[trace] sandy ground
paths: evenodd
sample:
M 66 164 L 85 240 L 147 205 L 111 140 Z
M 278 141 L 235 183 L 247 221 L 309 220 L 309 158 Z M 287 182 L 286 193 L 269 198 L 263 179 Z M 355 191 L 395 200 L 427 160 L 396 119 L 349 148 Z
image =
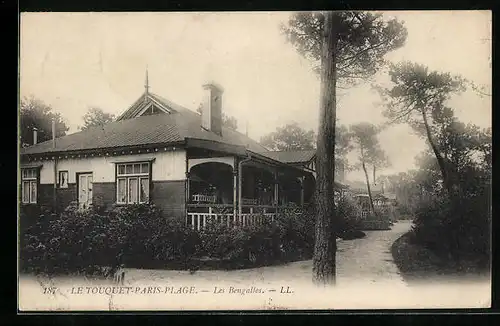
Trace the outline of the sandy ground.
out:
M 416 287 L 405 284 L 393 260 L 389 249 L 395 240 L 411 228 L 410 222 L 397 222 L 390 231 L 367 231 L 365 238 L 338 242 L 337 267 L 337 286 L 333 288 L 319 288 L 311 285 L 312 261 L 301 261 L 279 266 L 232 271 L 198 271 L 194 274 L 184 271 L 130 269 L 126 271 L 125 282 L 120 286 L 107 281 L 71 278 L 42 279 L 27 275 L 20 276 L 19 293 L 20 310 L 197 310 L 212 309 L 217 310 L 240 309 L 386 309 L 409 308 L 462 308 L 489 307 L 491 294 L 491 280 L 439 280 Z

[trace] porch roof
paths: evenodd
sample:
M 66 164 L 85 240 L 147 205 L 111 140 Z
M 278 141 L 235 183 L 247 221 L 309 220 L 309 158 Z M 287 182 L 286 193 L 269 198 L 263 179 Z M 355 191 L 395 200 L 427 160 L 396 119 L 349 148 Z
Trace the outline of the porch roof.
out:
M 279 161 L 283 163 L 293 164 L 310 162 L 314 157 L 317 151 L 314 150 L 303 150 L 299 151 L 268 151 L 259 153 L 274 160 Z

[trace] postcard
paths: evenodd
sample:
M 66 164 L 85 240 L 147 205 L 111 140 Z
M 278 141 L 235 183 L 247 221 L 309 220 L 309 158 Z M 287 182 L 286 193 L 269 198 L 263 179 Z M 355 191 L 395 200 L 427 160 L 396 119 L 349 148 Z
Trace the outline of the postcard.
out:
M 490 11 L 172 12 L 21 13 L 20 26 L 19 170 L 18 177 L 18 306 L 20 312 L 63 311 L 302 310 L 468 308 L 491 307 L 491 162 L 492 16 Z

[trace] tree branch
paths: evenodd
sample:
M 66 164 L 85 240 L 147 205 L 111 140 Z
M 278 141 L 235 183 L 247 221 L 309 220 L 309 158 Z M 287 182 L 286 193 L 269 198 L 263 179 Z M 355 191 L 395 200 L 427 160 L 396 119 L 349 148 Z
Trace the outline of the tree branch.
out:
M 356 59 L 361 55 L 370 50 L 376 49 L 385 44 L 384 42 L 379 42 L 379 43 L 368 47 L 362 50 L 356 52 L 356 54 L 355 54 L 350 57 L 342 59 L 339 60 L 339 64 L 340 63 L 351 61 L 357 61 L 354 59 Z M 344 69 L 352 65 L 350 64 L 349 64 L 339 68 L 340 69 Z

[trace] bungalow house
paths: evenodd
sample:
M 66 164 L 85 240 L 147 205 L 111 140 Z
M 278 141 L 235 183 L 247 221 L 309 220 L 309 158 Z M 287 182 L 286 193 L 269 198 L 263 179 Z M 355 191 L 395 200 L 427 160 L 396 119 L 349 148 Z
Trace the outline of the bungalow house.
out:
M 22 207 L 49 207 L 60 211 L 74 201 L 83 208 L 93 205 L 105 207 L 138 203 L 154 203 L 170 216 L 184 220 L 187 225 L 199 230 L 209 219 L 215 219 L 223 223 L 243 225 L 257 222 L 262 217 L 273 219 L 280 206 L 290 201 L 301 205 L 310 202 L 313 196 L 315 180 L 315 151 L 277 152 L 270 151 L 243 134 L 225 127 L 222 122 L 222 101 L 223 89 L 214 83 L 203 85 L 205 94 L 201 115 L 150 92 L 147 83 L 145 92 L 127 109 L 114 122 L 37 144 L 20 150 L 21 169 L 20 200 Z

